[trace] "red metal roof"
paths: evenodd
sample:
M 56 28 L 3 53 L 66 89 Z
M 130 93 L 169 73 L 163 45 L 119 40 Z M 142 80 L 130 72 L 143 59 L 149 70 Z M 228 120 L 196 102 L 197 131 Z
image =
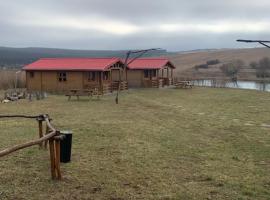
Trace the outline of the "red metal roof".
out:
M 168 65 L 172 67 L 173 68 L 175 68 L 175 66 L 170 62 L 168 58 L 139 58 L 130 63 L 128 66 L 129 69 L 161 69 Z M 131 58 L 129 62 L 132 60 Z
M 102 71 L 106 70 L 118 62 L 123 62 L 118 58 L 42 58 L 37 61 L 26 66 L 22 69 L 26 70 L 53 71 L 63 70 L 72 71 Z

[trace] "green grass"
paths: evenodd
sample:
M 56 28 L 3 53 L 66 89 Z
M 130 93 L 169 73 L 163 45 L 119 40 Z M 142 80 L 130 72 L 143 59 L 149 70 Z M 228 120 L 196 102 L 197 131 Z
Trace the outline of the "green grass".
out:
M 0 199 L 107 199 L 111 200 L 138 199 L 270 199 L 270 130 L 261 126 L 263 124 L 270 124 L 270 93 L 245 90 L 196 88 L 191 90 L 158 90 L 154 89 L 144 90 L 137 90 L 121 93 L 119 105 L 115 105 L 113 96 L 105 96 L 99 101 L 76 100 L 68 102 L 65 96 L 49 96 L 47 100 L 29 102 L 25 100 L 8 104 L 0 104 L 1 114 L 32 114 L 48 113 L 53 119 L 54 125 L 60 130 L 73 130 L 72 162 L 68 164 L 62 164 L 63 181 L 59 182 L 50 180 L 49 156 L 48 152 L 34 147 L 19 151 L 9 156 L 0 159 Z M 37 122 L 29 120 L 0 120 L 0 149 L 15 144 L 37 137 Z

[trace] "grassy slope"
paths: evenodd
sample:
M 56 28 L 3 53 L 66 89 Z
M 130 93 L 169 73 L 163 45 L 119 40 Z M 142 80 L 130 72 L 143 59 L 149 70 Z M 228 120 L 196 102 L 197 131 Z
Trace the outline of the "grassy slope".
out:
M 233 60 L 240 59 L 244 61 L 247 66 L 241 69 L 239 73 L 242 78 L 252 79 L 256 79 L 255 70 L 248 67 L 249 63 L 253 61 L 257 61 L 264 57 L 270 57 L 270 50 L 267 48 L 253 48 L 249 49 L 228 49 L 212 51 L 195 52 L 183 54 L 176 54 L 169 57 L 176 66 L 176 76 L 180 76 L 193 77 L 193 79 L 195 75 L 200 76 L 208 76 L 216 77 L 224 75 L 219 69 L 220 65 L 212 66 L 207 70 L 200 70 L 205 74 L 203 75 L 196 71 L 192 71 L 192 68 L 196 65 L 205 64 L 208 60 L 219 59 L 223 63 L 227 63 Z
M 267 48 L 251 48 L 249 49 L 225 49 L 209 51 L 195 52 L 180 54 L 171 55 L 170 58 L 173 61 L 177 68 L 177 71 L 181 71 L 189 69 L 195 66 L 195 65 L 202 64 L 206 63 L 206 61 L 215 59 L 219 59 L 222 62 L 226 63 L 236 59 L 240 59 L 244 61 L 248 64 L 252 61 L 257 61 L 262 58 L 265 57 L 269 57 L 270 55 L 270 50 Z
M 174 199 L 267 199 L 270 195 L 270 183 L 269 178 L 270 166 L 270 140 L 269 129 L 262 128 L 261 124 L 269 124 L 270 101 L 270 93 L 227 89 L 213 89 L 200 88 L 189 90 L 147 90 L 131 91 L 120 96 L 120 105 L 115 105 L 112 96 L 108 96 L 99 101 L 74 101 L 68 102 L 64 96 L 50 96 L 47 100 L 30 102 L 22 101 L 9 104 L 0 104 L 1 113 L 20 113 L 27 114 L 50 113 L 56 127 L 60 129 L 72 129 L 74 133 L 72 163 L 61 166 L 64 178 L 62 182 L 54 182 L 50 180 L 48 152 L 39 150 L 35 147 L 20 151 L 8 157 L 0 158 L 0 199 Z M 37 136 L 36 130 L 37 122 L 9 120 L 0 120 L 1 133 L 0 138 L 0 148 L 25 141 Z

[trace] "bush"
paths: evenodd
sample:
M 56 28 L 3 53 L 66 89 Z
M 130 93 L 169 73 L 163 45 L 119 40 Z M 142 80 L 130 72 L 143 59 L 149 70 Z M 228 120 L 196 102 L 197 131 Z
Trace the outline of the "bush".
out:
M 240 68 L 244 66 L 244 62 L 241 60 L 235 60 L 229 63 L 223 64 L 220 68 L 223 73 L 227 76 L 231 77 L 232 78 L 236 78 L 238 73 L 240 69 Z
M 258 63 L 254 61 L 250 63 L 250 67 L 254 69 L 257 69 L 258 67 Z
M 200 64 L 202 65 L 197 65 L 193 67 L 197 70 L 202 69 L 207 69 L 209 67 L 208 64 Z
M 217 59 L 213 60 L 210 60 L 205 63 L 208 65 L 215 65 L 220 63 L 221 62 Z
M 268 57 L 264 57 L 266 58 L 263 58 L 257 62 L 252 62 L 250 63 L 250 67 L 256 69 L 256 76 L 259 78 L 263 78 L 270 77 L 270 59 Z

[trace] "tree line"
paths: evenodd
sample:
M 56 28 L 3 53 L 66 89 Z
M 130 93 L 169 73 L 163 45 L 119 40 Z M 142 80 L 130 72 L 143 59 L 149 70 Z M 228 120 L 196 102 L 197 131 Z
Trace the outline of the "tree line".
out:
M 249 64 L 250 67 L 256 70 L 256 74 L 257 78 L 269 78 L 270 76 L 270 58 L 266 57 L 261 59 L 258 62 L 254 61 Z M 244 67 L 245 67 L 245 65 L 244 61 L 240 60 L 235 60 L 228 63 L 223 64 L 220 68 L 223 73 L 233 79 L 233 80 L 236 79 L 240 69 Z
M 246 67 L 246 65 L 244 61 L 239 59 L 237 59 L 223 64 L 219 67 L 225 76 L 229 77 L 233 80 L 237 80 L 237 77 L 239 73 L 240 69 Z M 251 62 L 249 65 L 251 68 L 256 70 L 256 74 L 257 78 L 269 78 L 270 76 L 270 59 L 269 57 L 265 57 L 263 58 L 256 62 L 256 61 Z M 203 64 L 193 66 L 195 70 L 204 69 L 209 69 L 207 68 L 211 65 L 216 65 L 221 63 L 220 60 L 216 59 L 214 60 L 210 60 Z

